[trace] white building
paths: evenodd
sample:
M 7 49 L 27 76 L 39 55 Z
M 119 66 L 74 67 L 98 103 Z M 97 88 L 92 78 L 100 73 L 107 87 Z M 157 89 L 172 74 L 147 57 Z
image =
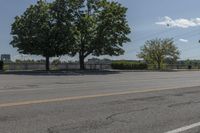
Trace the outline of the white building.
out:
M 1 56 L 1 60 L 5 62 L 10 62 L 11 60 L 11 55 L 9 54 L 2 54 Z

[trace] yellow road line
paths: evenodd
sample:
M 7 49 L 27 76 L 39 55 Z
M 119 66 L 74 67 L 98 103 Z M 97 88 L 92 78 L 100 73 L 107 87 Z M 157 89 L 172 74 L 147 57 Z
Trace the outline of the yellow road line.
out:
M 99 94 L 91 95 L 81 96 L 67 97 L 51 99 L 37 100 L 24 101 L 20 102 L 6 103 L 0 104 L 0 108 L 6 107 L 21 106 L 25 105 L 40 104 L 44 103 L 59 102 L 67 101 L 72 100 L 77 100 L 93 98 L 104 97 L 120 95 L 132 94 L 137 93 L 143 93 L 152 92 L 168 90 L 181 89 L 179 88 L 164 88 L 160 89 L 149 89 L 138 91 L 133 91 L 119 92 L 103 94 Z

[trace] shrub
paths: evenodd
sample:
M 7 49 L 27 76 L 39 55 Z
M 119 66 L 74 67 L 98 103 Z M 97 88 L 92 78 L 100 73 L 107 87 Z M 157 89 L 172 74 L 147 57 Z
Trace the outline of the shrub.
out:
M 3 69 L 4 64 L 3 61 L 0 61 L 0 70 L 4 70 Z
M 118 62 L 113 62 L 111 65 L 113 69 L 128 70 L 143 70 L 148 69 L 148 65 L 146 63 L 136 62 L 121 61 L 116 61 Z

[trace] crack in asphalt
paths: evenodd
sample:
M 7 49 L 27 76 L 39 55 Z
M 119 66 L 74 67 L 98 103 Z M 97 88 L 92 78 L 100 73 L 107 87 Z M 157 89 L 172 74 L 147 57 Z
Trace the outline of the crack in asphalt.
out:
M 66 131 L 71 133 L 76 132 L 82 132 L 86 130 L 88 131 L 89 130 L 96 130 L 100 128 L 102 128 L 108 126 L 113 123 L 116 122 L 128 123 L 130 122 L 123 120 L 118 120 L 113 118 L 117 116 L 118 115 L 127 114 L 135 112 L 144 111 L 150 109 L 148 108 L 144 108 L 140 109 L 134 110 L 124 112 L 116 113 L 114 113 L 106 117 L 105 119 L 101 120 L 89 120 L 81 122 L 80 125 L 75 125 L 73 124 L 69 125 L 65 124 L 67 125 L 62 124 L 64 125 L 59 125 L 51 127 L 50 126 L 47 130 L 47 133 L 66 133 Z
M 196 104 L 200 103 L 200 101 L 188 101 L 186 102 L 177 103 L 173 104 L 167 106 L 170 108 L 177 107 L 191 105 L 192 104 Z
M 124 112 L 114 113 L 106 117 L 106 120 L 113 119 L 113 117 L 116 117 L 118 115 L 127 114 L 135 112 L 144 111 L 148 110 L 150 108 L 148 107 L 145 108 L 134 110 Z
M 81 122 L 80 125 L 68 124 L 64 125 L 66 124 L 54 126 L 47 129 L 47 133 L 66 133 L 66 131 L 71 133 L 75 133 L 73 132 L 77 133 L 77 132 L 79 133 L 85 131 L 92 130 L 96 130 L 103 127 L 108 126 L 114 122 L 110 120 L 111 121 L 99 120 L 88 120 Z
M 17 119 L 15 117 L 7 116 L 0 116 L 0 122 L 11 121 L 15 121 Z
M 136 102 L 143 101 L 141 102 L 145 101 L 149 101 L 147 102 L 152 101 L 152 102 L 155 101 L 159 101 L 164 100 L 164 97 L 162 96 L 152 96 L 150 97 L 146 97 L 138 98 L 123 100 L 118 100 L 105 103 L 102 104 L 106 104 L 111 105 L 122 104 L 133 103 L 134 101 Z
M 163 99 L 163 96 L 153 96 L 149 97 L 137 98 L 131 99 L 126 100 L 128 101 L 155 101 Z
M 193 103 L 192 101 L 189 101 L 187 102 L 178 103 L 169 105 L 167 106 L 170 108 L 182 106 L 189 105 Z
M 190 94 L 195 94 L 200 93 L 200 91 L 188 91 L 184 92 L 180 92 L 176 94 L 171 95 L 173 96 L 182 96 Z

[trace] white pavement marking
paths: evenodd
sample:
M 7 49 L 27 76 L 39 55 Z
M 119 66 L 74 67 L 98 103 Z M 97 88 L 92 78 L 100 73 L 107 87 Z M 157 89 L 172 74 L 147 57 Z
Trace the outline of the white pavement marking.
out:
M 200 126 L 200 122 L 196 123 L 194 123 L 194 124 L 182 127 L 171 131 L 165 132 L 166 133 L 179 133 L 189 130 L 193 128 L 198 127 Z

